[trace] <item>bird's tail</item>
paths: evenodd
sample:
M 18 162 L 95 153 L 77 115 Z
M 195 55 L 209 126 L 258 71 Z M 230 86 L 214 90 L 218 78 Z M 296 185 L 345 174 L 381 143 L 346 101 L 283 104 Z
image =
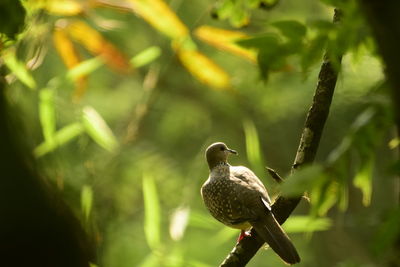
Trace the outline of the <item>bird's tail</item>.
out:
M 300 258 L 293 244 L 287 235 L 276 220 L 271 212 L 266 212 L 262 219 L 251 223 L 256 231 L 264 240 L 282 259 L 284 261 L 289 264 L 294 264 L 300 262 Z

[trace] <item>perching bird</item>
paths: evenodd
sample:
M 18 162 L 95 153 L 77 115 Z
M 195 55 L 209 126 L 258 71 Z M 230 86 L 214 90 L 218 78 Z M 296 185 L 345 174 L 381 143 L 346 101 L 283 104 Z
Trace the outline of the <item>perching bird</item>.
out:
M 237 152 L 228 148 L 224 143 L 218 142 L 209 146 L 206 151 L 206 157 L 210 172 L 209 178 L 203 185 L 201 189 L 202 198 L 211 215 L 219 221 L 228 226 L 242 230 L 240 240 L 245 235 L 245 231 L 253 227 L 265 242 L 288 264 L 294 264 L 300 262 L 300 258 L 292 242 L 276 220 L 271 210 L 271 202 L 266 189 L 257 176 L 248 168 L 241 166 L 232 166 L 228 164 L 227 159 L 229 154 L 237 154 Z

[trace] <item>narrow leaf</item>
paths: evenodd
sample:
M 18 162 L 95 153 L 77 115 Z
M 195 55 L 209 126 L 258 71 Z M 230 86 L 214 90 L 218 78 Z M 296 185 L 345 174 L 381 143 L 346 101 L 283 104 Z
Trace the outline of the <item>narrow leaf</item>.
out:
M 158 199 L 158 195 L 153 177 L 148 174 L 143 174 L 143 187 L 144 209 L 145 215 L 144 226 L 144 230 L 147 242 L 150 248 L 154 249 L 153 250 L 158 248 L 161 242 L 160 231 L 161 227 L 161 223 L 160 204 Z
M 25 85 L 29 88 L 34 90 L 37 86 L 35 81 L 31 74 L 27 69 L 25 65 L 17 59 L 15 54 L 14 51 L 9 50 L 5 52 L 4 52 L 2 57 L 6 66 L 10 69 L 13 74 Z
M 82 21 L 74 21 L 65 26 L 66 30 L 73 39 L 81 44 L 93 54 L 97 56 L 101 56 L 104 60 L 106 64 L 116 71 L 120 73 L 127 73 L 131 71 L 132 67 L 129 62 L 125 55 L 116 47 L 102 36 L 101 33 L 84 22 Z
M 51 143 L 54 142 L 54 137 L 56 130 L 56 119 L 55 112 L 54 95 L 54 91 L 50 89 L 41 89 L 39 95 L 40 99 L 39 106 L 39 116 L 43 134 L 45 142 Z
M 245 134 L 246 146 L 246 150 L 248 159 L 253 168 L 259 172 L 263 170 L 263 166 L 262 153 L 260 149 L 260 144 L 258 135 L 257 130 L 252 120 L 244 120 L 243 122 L 243 126 Z
M 217 89 L 228 89 L 230 86 L 230 78 L 228 74 L 220 67 L 210 59 L 206 56 L 201 53 L 195 48 L 191 48 L 192 41 L 188 40 L 189 41 L 174 46 L 174 47 L 181 62 L 190 73 L 197 79 L 208 86 Z
M 283 226 L 286 232 L 293 233 L 307 232 L 324 231 L 329 230 L 332 225 L 332 221 L 328 218 L 324 217 L 318 218 L 320 217 L 306 216 L 298 216 L 294 215 L 296 216 L 291 216 L 285 223 Z
M 111 152 L 116 150 L 118 146 L 118 143 L 113 133 L 99 113 L 93 108 L 87 105 L 83 110 L 82 121 L 86 131 L 91 138 L 99 145 L 105 149 Z
M 353 182 L 355 187 L 359 188 L 362 192 L 363 196 L 363 198 L 362 202 L 364 206 L 369 206 L 369 205 L 371 201 L 372 190 L 372 186 L 373 168 L 374 164 L 372 159 L 367 160 L 354 178 Z
M 70 141 L 74 138 L 81 134 L 84 130 L 83 124 L 79 123 L 73 123 L 69 125 L 56 132 L 54 136 L 53 142 L 45 142 L 41 144 L 34 149 L 34 154 L 36 157 L 40 157 L 54 150 L 59 146 L 61 146 Z
M 88 220 L 91 212 L 93 200 L 93 191 L 91 186 L 85 185 L 82 187 L 81 194 L 81 208 L 86 220 L 87 222 Z
M 194 33 L 196 37 L 209 44 L 221 50 L 226 51 L 231 53 L 242 57 L 252 62 L 256 62 L 256 55 L 255 51 L 248 49 L 244 48 L 237 44 L 237 41 L 249 38 L 246 34 L 238 31 L 231 31 L 227 30 L 204 25 L 196 29 Z
M 98 57 L 96 57 L 83 61 L 76 65 L 67 72 L 66 77 L 68 79 L 72 81 L 76 80 L 82 77 L 86 76 L 94 71 L 98 68 L 104 64 L 102 63 L 104 63 L 102 59 Z
M 180 240 L 184 235 L 189 219 L 190 212 L 190 208 L 188 207 L 178 207 L 173 213 L 171 217 L 171 221 L 169 229 L 169 232 L 172 239 L 176 241 Z
M 157 46 L 152 46 L 150 47 L 145 49 L 131 59 L 131 64 L 136 68 L 138 68 L 148 64 L 152 62 L 158 58 L 161 54 L 161 49 Z
M 187 36 L 189 31 L 179 18 L 163 0 L 130 0 L 134 12 L 140 16 L 146 21 L 150 24 L 156 29 L 167 36 L 172 39 L 180 39 Z

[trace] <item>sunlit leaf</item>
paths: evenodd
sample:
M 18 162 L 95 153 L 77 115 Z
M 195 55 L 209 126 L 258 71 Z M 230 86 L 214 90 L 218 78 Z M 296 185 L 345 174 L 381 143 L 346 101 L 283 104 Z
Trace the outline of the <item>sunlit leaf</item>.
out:
M 63 61 L 68 68 L 72 68 L 78 64 L 81 60 L 81 59 L 77 51 L 69 37 L 65 31 L 65 30 L 58 27 L 56 27 L 53 33 L 53 40 L 55 47 L 57 50 Z
M 88 220 L 92 209 L 93 197 L 93 191 L 91 186 L 85 185 L 84 185 L 81 190 L 81 208 L 86 220 L 87 222 Z
M 369 206 L 369 205 L 371 201 L 372 189 L 372 185 L 373 169 L 374 163 L 372 159 L 370 159 L 364 163 L 362 167 L 358 172 L 354 178 L 353 182 L 355 187 L 359 188 L 362 192 L 363 196 L 363 198 L 362 202 L 364 206 Z
M 65 25 L 66 30 L 73 39 L 81 44 L 93 54 L 97 56 L 100 56 L 104 59 L 105 63 L 118 72 L 124 73 L 128 73 L 132 69 L 131 65 L 125 55 L 124 55 L 111 43 L 106 40 L 99 32 L 82 21 L 75 20 L 75 21 L 70 22 Z
M 94 71 L 104 64 L 102 59 L 98 57 L 96 57 L 81 62 L 73 67 L 66 74 L 66 78 L 72 81 L 76 80 L 82 77 L 86 76 Z
M 243 48 L 236 43 L 237 41 L 248 37 L 247 35 L 241 32 L 235 31 L 231 31 L 210 26 L 203 25 L 195 30 L 194 33 L 198 38 L 207 43 L 215 47 L 224 51 L 228 51 L 229 52 L 242 57 L 252 62 L 256 62 L 256 55 L 255 51 Z
M 80 123 L 73 123 L 71 124 L 66 126 L 55 133 L 54 137 L 52 142 L 45 142 L 41 144 L 34 149 L 34 154 L 36 157 L 40 157 L 54 150 L 58 147 L 63 145 L 75 138 L 84 132 L 84 128 L 82 124 Z
M 252 120 L 244 120 L 243 122 L 243 126 L 245 134 L 246 146 L 246 150 L 248 159 L 253 168 L 254 169 L 259 171 L 256 172 L 260 173 L 264 168 L 263 169 L 263 164 L 262 153 L 260 149 L 260 144 L 258 135 L 257 130 Z
M 151 46 L 142 51 L 131 59 L 131 64 L 136 68 L 138 68 L 148 64 L 152 62 L 158 58 L 161 54 L 161 49 L 157 46 Z
M 45 142 L 51 143 L 54 142 L 54 137 L 56 130 L 56 117 L 55 112 L 54 95 L 54 91 L 50 89 L 40 89 L 39 116 Z
M 53 33 L 53 41 L 56 48 L 64 63 L 68 69 L 71 69 L 78 65 L 81 61 L 81 58 L 76 49 L 74 45 L 70 39 L 68 35 L 63 28 L 56 27 Z M 87 85 L 87 79 L 86 75 L 81 75 L 74 80 L 75 84 L 75 97 L 80 98 L 84 93 L 86 89 Z
M 82 3 L 77 1 L 71 0 L 51 0 L 47 1 L 38 1 L 40 6 L 36 6 L 36 8 L 40 7 L 41 4 L 49 13 L 55 14 L 53 15 L 72 16 L 77 15 L 83 12 L 83 8 Z
M 329 209 L 333 207 L 338 200 L 339 188 L 339 183 L 335 182 L 328 181 L 320 181 L 321 183 L 313 187 L 310 191 L 310 201 L 312 205 L 312 214 L 320 216 L 325 216 Z
M 130 0 L 134 12 L 140 16 L 155 28 L 172 39 L 180 39 L 188 35 L 188 29 L 181 21 L 177 16 L 163 0 Z
M 306 166 L 298 170 L 292 175 L 287 179 L 283 182 L 281 190 L 283 195 L 288 196 L 301 196 L 304 192 L 312 189 L 314 185 L 326 178 L 322 174 L 323 168 L 319 165 L 313 164 L 315 165 Z
M 332 225 L 332 221 L 328 218 L 324 217 L 302 216 L 298 215 L 293 215 L 288 218 L 288 219 L 283 226 L 286 232 L 291 233 L 311 232 L 320 231 L 324 231 L 329 230 Z
M 213 88 L 218 89 L 226 89 L 230 87 L 230 78 L 228 74 L 221 68 L 217 65 L 212 60 L 201 53 L 196 49 L 190 49 L 186 48 L 193 42 L 189 41 L 175 46 L 174 47 L 181 62 L 190 73 L 197 79 L 203 83 Z
M 93 108 L 87 105 L 83 110 L 82 121 L 86 131 L 93 140 L 99 145 L 110 152 L 115 151 L 118 147 L 118 143 L 113 133 L 99 113 Z
M 184 235 L 189 219 L 190 212 L 190 208 L 188 207 L 178 207 L 173 213 L 171 217 L 171 220 L 169 230 L 170 235 L 173 240 L 177 241 L 181 239 Z
M 36 83 L 30 72 L 29 72 L 24 64 L 17 59 L 14 51 L 9 49 L 3 53 L 2 57 L 6 66 L 11 70 L 12 74 L 13 74 L 25 85 L 29 88 L 32 89 L 36 89 Z
M 160 230 L 161 228 L 161 218 L 160 220 L 161 214 L 160 205 L 157 192 L 156 185 L 152 176 L 148 174 L 143 174 L 143 187 L 144 209 L 145 214 L 144 225 L 144 230 L 147 242 L 150 248 L 154 249 L 158 248 L 161 242 Z
M 400 145 L 400 138 L 398 137 L 396 138 L 391 139 L 389 143 L 388 144 L 388 145 L 390 149 L 394 149 Z

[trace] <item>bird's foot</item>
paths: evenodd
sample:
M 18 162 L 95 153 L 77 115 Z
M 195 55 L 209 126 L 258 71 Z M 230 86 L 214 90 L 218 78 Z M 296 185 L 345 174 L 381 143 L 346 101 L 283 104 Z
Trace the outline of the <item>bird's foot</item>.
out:
M 243 238 L 251 236 L 251 235 L 250 231 L 241 230 L 241 232 L 238 238 L 237 242 L 239 243 Z

